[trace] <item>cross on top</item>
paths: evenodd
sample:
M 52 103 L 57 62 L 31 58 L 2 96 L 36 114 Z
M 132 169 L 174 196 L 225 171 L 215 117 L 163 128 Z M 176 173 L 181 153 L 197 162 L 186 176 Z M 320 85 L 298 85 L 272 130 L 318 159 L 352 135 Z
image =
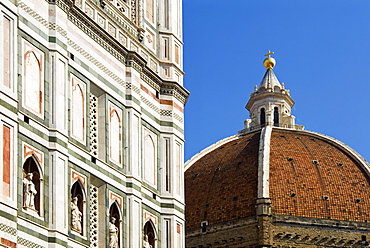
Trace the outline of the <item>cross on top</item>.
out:
M 271 54 L 274 54 L 274 52 L 271 52 L 269 49 L 267 54 L 264 55 L 270 57 Z

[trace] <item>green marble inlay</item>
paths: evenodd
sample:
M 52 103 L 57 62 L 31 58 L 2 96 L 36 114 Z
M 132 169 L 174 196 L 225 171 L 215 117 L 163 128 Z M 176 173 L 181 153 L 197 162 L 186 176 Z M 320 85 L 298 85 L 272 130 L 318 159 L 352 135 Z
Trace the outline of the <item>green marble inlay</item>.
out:
M 67 247 L 68 242 L 67 244 L 67 242 L 54 237 L 48 237 L 48 243 L 53 243 L 61 245 L 64 247 Z
M 6 102 L 2 99 L 0 99 L 0 105 L 4 107 L 14 113 L 17 113 L 18 110 L 17 107 L 15 107 Z
M 163 209 L 164 208 L 174 209 L 180 212 L 180 213 L 184 213 L 184 209 L 183 209 L 178 206 L 174 204 L 167 203 L 163 203 L 160 205 Z
M 122 180 L 120 178 L 113 174 L 107 172 L 107 171 L 100 167 L 96 164 L 91 162 L 91 161 L 76 153 L 72 150 L 68 149 L 68 154 L 76 158 L 84 163 L 89 165 L 91 167 L 101 172 L 108 177 L 113 180 L 117 182 L 121 183 Z M 78 165 L 74 164 L 74 168 L 77 167 L 79 168 Z
M 49 142 L 57 143 L 58 144 L 65 148 L 67 148 L 68 144 L 67 146 L 67 143 L 66 143 L 60 139 L 56 137 L 51 136 L 50 138 L 49 136 Z
M 139 192 L 141 192 L 141 187 L 135 184 L 130 182 L 126 182 L 126 187 L 135 189 L 136 190 Z
M 17 219 L 17 217 L 13 215 L 12 215 L 7 212 L 0 210 L 0 216 L 5 218 L 11 221 L 15 222 Z
M 44 241 L 47 241 L 48 239 L 48 237 L 44 235 L 43 235 L 39 232 L 29 228 L 21 225 L 19 224 L 18 223 L 17 227 L 19 231 L 26 233 L 30 235 L 38 238 Z
M 49 141 L 49 139 L 48 135 L 39 130 L 24 122 L 23 120 L 19 119 L 19 125 L 25 128 L 30 131 L 34 134 L 35 134 L 41 138 L 46 141 Z

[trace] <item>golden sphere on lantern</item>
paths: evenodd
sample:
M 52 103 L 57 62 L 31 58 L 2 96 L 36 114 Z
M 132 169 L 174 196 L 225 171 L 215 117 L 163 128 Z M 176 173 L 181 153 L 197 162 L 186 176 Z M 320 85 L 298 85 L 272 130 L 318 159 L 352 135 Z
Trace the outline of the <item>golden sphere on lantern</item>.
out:
M 275 59 L 271 57 L 267 57 L 264 61 L 263 63 L 266 69 L 271 69 L 276 65 L 276 61 Z
M 276 60 L 273 58 L 269 56 L 275 53 L 273 52 L 272 52 L 269 50 L 267 54 L 264 55 L 267 56 L 268 56 L 264 61 L 263 63 L 266 69 L 272 69 L 276 64 Z

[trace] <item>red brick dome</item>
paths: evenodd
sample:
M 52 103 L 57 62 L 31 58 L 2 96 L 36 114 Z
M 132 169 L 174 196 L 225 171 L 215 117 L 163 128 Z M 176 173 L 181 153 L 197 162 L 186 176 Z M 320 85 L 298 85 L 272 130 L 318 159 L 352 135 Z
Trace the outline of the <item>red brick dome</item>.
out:
M 200 227 L 203 221 L 207 221 L 209 225 L 255 216 L 257 199 L 266 198 L 271 199 L 271 214 L 364 222 L 370 221 L 370 197 L 369 164 L 360 156 L 350 148 L 337 140 L 317 133 L 270 127 L 270 133 L 265 134 L 260 130 L 241 136 L 235 136 L 219 142 L 203 151 L 187 162 L 185 176 L 186 218 L 186 229 L 189 230 Z

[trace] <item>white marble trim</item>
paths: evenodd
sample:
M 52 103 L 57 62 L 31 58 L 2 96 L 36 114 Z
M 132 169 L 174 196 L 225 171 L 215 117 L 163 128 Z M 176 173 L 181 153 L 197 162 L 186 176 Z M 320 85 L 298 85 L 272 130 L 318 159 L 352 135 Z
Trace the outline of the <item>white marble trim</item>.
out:
M 270 145 L 272 129 L 272 126 L 267 126 L 262 129 L 260 139 L 259 147 L 258 168 L 258 198 L 269 198 L 269 185 L 270 155 Z

